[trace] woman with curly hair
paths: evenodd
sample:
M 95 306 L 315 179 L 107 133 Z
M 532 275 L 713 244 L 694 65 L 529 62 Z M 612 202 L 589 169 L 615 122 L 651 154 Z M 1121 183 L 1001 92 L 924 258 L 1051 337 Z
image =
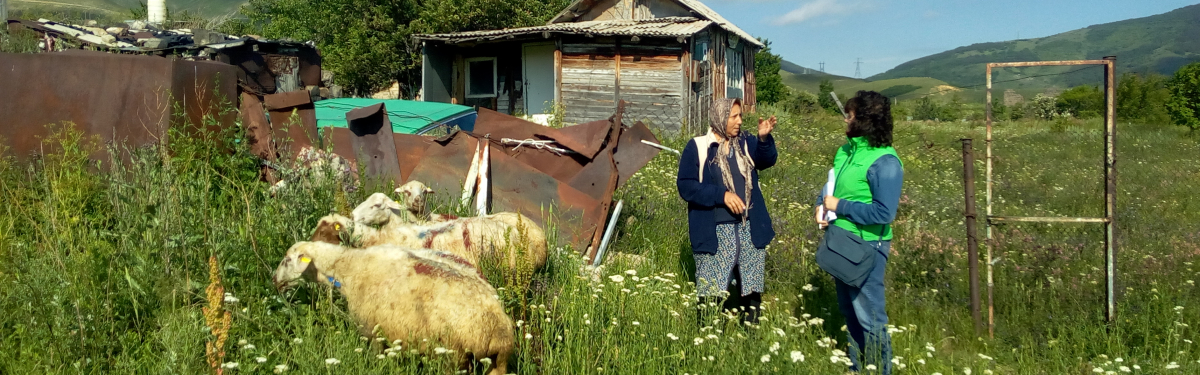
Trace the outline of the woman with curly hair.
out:
M 776 117 L 760 120 L 756 136 L 741 130 L 743 109 L 739 99 L 716 99 L 711 107 L 709 133 L 691 140 L 682 152 L 677 179 L 679 195 L 688 203 L 689 237 L 696 266 L 697 292 L 700 298 L 698 320 L 701 325 L 711 324 L 704 314 L 706 305 L 715 304 L 728 290 L 732 295 L 726 302 L 726 308 L 739 310 L 744 323 L 757 324 L 764 283 L 766 246 L 775 235 L 759 184 L 758 172 L 774 165 L 777 159 L 777 152 L 772 132 L 776 124 Z
M 885 309 L 884 288 L 885 268 L 893 235 L 891 223 L 896 217 L 903 181 L 903 166 L 892 145 L 893 123 L 889 99 L 874 91 L 859 91 L 845 106 L 848 142 L 837 150 L 834 160 L 832 194 L 825 192 L 823 199 L 818 205 L 816 220 L 821 227 L 832 225 L 846 230 L 860 242 L 873 248 L 874 264 L 860 285 L 850 285 L 835 277 L 839 307 L 845 318 L 849 342 L 848 355 L 853 362 L 852 371 L 861 371 L 863 360 L 883 374 L 891 374 L 891 338 L 887 330 L 888 317 Z M 822 209 L 833 213 L 828 218 Z

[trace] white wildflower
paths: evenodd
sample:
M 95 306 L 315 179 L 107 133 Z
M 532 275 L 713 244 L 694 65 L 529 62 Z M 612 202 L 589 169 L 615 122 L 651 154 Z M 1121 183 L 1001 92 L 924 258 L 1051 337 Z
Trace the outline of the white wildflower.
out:
M 524 337 L 526 339 L 532 339 L 533 336 L 529 333 L 526 333 Z
M 769 350 L 771 353 L 775 353 L 780 349 L 780 345 L 779 342 L 773 342 L 771 346 L 770 345 Z
M 877 368 L 874 364 L 870 364 L 866 366 L 865 369 L 866 370 L 870 372 L 877 370 Z
M 1125 366 L 1120 366 L 1118 369 L 1122 372 L 1129 373 L 1131 372 L 1131 369 L 1129 367 Z
M 375 357 L 378 359 L 382 359 L 381 360 L 386 358 L 388 356 L 384 354 L 379 354 Z M 390 355 L 395 354 L 390 352 L 388 354 Z
M 1123 358 L 1119 357 L 1117 358 L 1115 358 L 1114 361 L 1118 363 L 1122 363 L 1123 362 Z
M 678 340 L 678 337 L 672 333 L 668 333 L 667 336 L 669 338 L 673 341 Z
M 341 361 L 336 358 L 328 358 L 324 360 L 327 366 L 333 365 L 337 365 L 341 363 Z
M 237 342 L 237 345 L 242 346 L 244 346 L 248 344 L 248 341 L 244 339 L 242 339 Z
M 1104 369 L 1100 367 L 1096 367 L 1091 370 L 1095 373 L 1103 373 L 1104 371 Z
M 966 375 L 970 375 L 972 374 L 972 370 L 969 368 L 965 368 L 964 367 L 963 372 Z
M 303 340 L 300 338 L 295 338 L 291 341 L 295 344 L 299 344 L 303 343 Z
M 238 362 L 227 362 L 221 364 L 221 368 L 226 369 L 235 369 L 239 366 Z
M 267 360 L 267 358 L 263 357 L 256 357 L 255 360 L 258 363 L 265 363 Z
M 984 354 L 981 353 L 977 355 L 982 359 L 986 361 L 992 361 L 993 359 L 993 358 Z
M 770 355 L 768 354 L 764 354 L 760 359 L 761 362 L 766 363 L 770 361 Z
M 283 373 L 284 372 L 288 370 L 288 366 L 285 364 L 280 364 L 275 366 L 274 367 L 273 372 L 277 374 Z
M 253 350 L 257 347 L 255 345 L 251 344 L 245 344 L 242 348 L 242 350 Z
M 802 290 L 809 292 L 811 292 L 816 290 L 818 289 L 811 284 L 805 284 L 802 288 Z
M 612 275 L 608 277 L 614 282 L 619 283 L 620 283 L 624 281 L 624 277 L 620 275 Z
M 639 326 L 640 324 L 641 323 L 637 321 L 633 321 L 631 324 L 635 326 Z
M 1165 368 L 1169 370 L 1172 369 L 1176 369 L 1180 367 L 1176 362 L 1170 362 Z
M 235 303 L 239 302 L 239 299 L 235 297 L 230 293 L 225 293 L 224 298 L 224 302 L 227 303 Z
M 625 274 L 633 276 L 633 275 L 637 275 L 637 271 L 632 269 L 625 271 Z
M 925 364 L 925 360 L 923 359 L 919 359 L 918 358 L 917 363 L 923 365 Z
M 790 356 L 792 362 L 803 362 L 805 358 L 801 351 L 791 351 Z
M 361 353 L 363 350 L 363 348 L 356 348 L 354 351 L 357 353 Z
M 780 328 L 777 327 L 772 330 L 778 335 L 782 337 L 785 337 L 786 335 L 784 330 Z
M 694 345 L 701 345 L 704 341 L 704 339 L 699 337 L 697 337 L 693 339 Z

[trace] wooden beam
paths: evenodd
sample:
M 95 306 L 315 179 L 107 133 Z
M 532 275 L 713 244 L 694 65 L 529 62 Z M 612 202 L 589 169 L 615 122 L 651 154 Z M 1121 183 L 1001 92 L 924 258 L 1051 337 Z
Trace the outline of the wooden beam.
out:
M 562 52 L 562 43 L 561 38 L 556 41 L 556 48 L 554 52 L 554 63 L 555 85 L 555 90 L 554 94 L 555 104 L 557 105 L 562 103 L 562 87 L 563 75 Z

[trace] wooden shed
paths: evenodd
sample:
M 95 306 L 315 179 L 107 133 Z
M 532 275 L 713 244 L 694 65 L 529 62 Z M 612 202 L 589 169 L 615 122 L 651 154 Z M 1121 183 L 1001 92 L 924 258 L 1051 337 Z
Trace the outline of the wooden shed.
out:
M 577 123 L 605 119 L 612 115 L 619 99 L 628 102 L 624 118 L 627 125 L 639 121 L 666 133 L 697 133 L 705 129 L 708 104 L 714 98 L 739 97 L 752 110 L 755 96 L 754 55 L 764 45 L 697 0 L 577 0 L 545 25 L 512 29 L 421 35 L 423 60 L 422 100 L 454 103 L 487 108 L 510 114 L 550 114 L 556 102 L 562 107 L 564 123 Z

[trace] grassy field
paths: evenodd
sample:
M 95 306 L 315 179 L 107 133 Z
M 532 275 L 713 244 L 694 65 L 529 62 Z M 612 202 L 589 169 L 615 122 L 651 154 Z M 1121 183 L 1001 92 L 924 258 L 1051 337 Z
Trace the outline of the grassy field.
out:
M 223 345 L 225 373 L 454 373 L 445 356 L 420 358 L 403 348 L 384 351 L 374 338 L 359 336 L 337 294 L 312 284 L 280 295 L 268 279 L 289 245 L 307 237 L 319 217 L 333 211 L 345 213 L 375 188 L 344 194 L 330 183 L 319 183 L 270 198 L 236 132 L 186 137 L 176 131 L 169 148 L 129 150 L 131 163 L 94 165 L 85 157 L 98 146 L 59 126 L 56 135 L 46 139 L 47 156 L 29 165 L 7 157 L 0 170 L 0 284 L 0 373 L 208 373 L 204 346 L 223 331 L 207 329 L 203 307 L 223 301 L 232 319 Z M 969 314 L 959 137 L 974 137 L 982 159 L 983 130 L 977 123 L 898 123 L 895 144 L 905 164 L 905 185 L 888 272 L 889 309 L 898 374 L 1077 374 L 1110 373 L 1183 374 L 1200 372 L 1197 326 L 1200 321 L 1200 264 L 1200 208 L 1192 197 L 1200 179 L 1200 165 L 1193 160 L 1200 142 L 1174 128 L 1121 124 L 1119 200 L 1119 320 L 1104 324 L 1100 227 L 1093 225 L 1013 225 L 996 228 L 996 338 L 976 338 Z M 519 374 L 741 374 L 748 373 L 837 374 L 845 370 L 843 322 L 837 313 L 831 278 L 815 267 L 813 253 L 819 234 L 811 218 L 816 189 L 822 183 L 834 149 L 844 141 L 838 119 L 784 116 L 777 133 L 781 156 L 777 166 L 763 173 L 762 186 L 779 235 L 769 249 L 764 321 L 758 327 L 744 328 L 725 318 L 701 329 L 696 322 L 684 206 L 673 185 L 678 158 L 663 152 L 616 194 L 626 201 L 611 256 L 600 271 L 586 270 L 573 249 L 554 250 L 548 267 L 535 275 L 527 293 L 502 292 L 509 313 L 520 325 L 514 333 L 521 347 L 508 370 Z M 1008 215 L 1100 215 L 1100 125 L 1093 121 L 1056 126 L 1035 122 L 997 124 L 996 212 Z M 225 294 L 209 291 L 211 255 Z M 983 161 L 977 165 L 979 206 L 983 208 Z M 684 140 L 667 140 L 668 145 L 681 149 Z

